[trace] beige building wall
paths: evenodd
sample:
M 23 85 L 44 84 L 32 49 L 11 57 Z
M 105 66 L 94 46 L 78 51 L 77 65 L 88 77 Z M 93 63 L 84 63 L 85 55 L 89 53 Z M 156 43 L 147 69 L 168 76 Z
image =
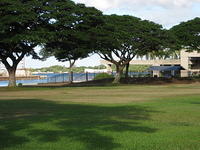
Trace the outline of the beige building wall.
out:
M 188 70 L 189 68 L 189 56 L 188 58 L 189 54 L 189 53 L 184 50 L 182 50 L 180 54 L 181 61 L 181 65 L 184 69 Z
M 187 50 L 182 50 L 181 53 L 181 66 L 186 70 L 182 70 L 181 72 L 181 76 L 183 77 L 187 77 L 189 76 L 189 72 L 191 73 L 195 73 L 200 74 L 200 69 L 192 69 L 190 68 L 190 64 L 192 64 L 192 62 L 190 60 L 191 57 L 199 57 L 200 59 L 200 52 L 196 51 L 190 52 L 185 51 Z

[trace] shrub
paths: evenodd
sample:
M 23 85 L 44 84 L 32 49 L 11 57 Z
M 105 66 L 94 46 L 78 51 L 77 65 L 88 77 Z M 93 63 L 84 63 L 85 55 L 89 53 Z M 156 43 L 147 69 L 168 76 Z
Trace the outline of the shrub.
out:
M 98 80 L 108 78 L 113 78 L 114 76 L 110 74 L 106 73 L 99 73 L 101 74 L 97 74 L 94 79 L 94 80 Z
M 23 85 L 24 84 L 20 83 L 19 82 L 18 87 L 22 87 Z

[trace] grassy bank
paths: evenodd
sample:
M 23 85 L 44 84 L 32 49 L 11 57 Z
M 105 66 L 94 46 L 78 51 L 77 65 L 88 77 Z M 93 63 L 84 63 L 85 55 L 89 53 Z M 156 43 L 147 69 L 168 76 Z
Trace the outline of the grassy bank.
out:
M 78 150 L 168 150 L 200 150 L 200 118 L 200 84 L 185 85 L 145 86 L 120 86 L 68 88 L 20 88 L 8 90 L 7 88 L 0 88 L 0 149 L 3 150 Z

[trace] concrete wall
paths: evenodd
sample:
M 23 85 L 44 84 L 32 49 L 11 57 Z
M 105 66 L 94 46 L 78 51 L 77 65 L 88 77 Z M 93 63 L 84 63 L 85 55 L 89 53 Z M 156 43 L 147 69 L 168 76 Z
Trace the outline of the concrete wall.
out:
M 189 58 L 192 57 L 200 57 L 200 52 L 195 51 L 191 52 L 186 52 L 186 50 L 182 50 L 181 53 L 181 65 L 184 69 L 189 70 L 190 70 L 189 66 L 190 62 Z
M 188 77 L 189 75 L 189 71 L 191 75 L 192 74 L 195 73 L 199 74 L 198 73 L 200 74 L 200 69 L 191 69 L 189 68 L 189 64 L 191 64 L 190 59 L 188 58 L 193 57 L 200 57 L 200 53 L 196 51 L 190 52 L 185 51 L 187 50 L 182 50 L 181 53 L 181 66 L 186 70 L 181 71 L 181 77 Z
M 181 61 L 181 65 L 184 69 L 188 70 L 189 68 L 189 57 L 187 56 L 189 56 L 188 52 L 187 52 L 184 50 L 182 50 L 180 54 Z

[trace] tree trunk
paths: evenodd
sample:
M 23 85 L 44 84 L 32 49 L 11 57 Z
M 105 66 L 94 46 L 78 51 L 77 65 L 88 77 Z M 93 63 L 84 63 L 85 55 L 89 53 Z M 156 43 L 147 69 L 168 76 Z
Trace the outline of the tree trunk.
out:
M 69 71 L 69 83 L 70 83 L 74 82 L 72 80 L 72 74 L 73 74 L 71 65 L 70 64 Z
M 11 87 L 15 87 L 16 85 L 16 75 L 15 77 L 16 73 L 17 67 L 19 63 L 24 57 L 26 53 L 27 52 L 22 52 L 22 54 L 15 53 L 17 54 L 15 56 L 14 54 L 8 57 L 12 60 L 12 64 L 11 66 L 7 60 L 7 57 L 5 57 L 1 58 L 2 63 L 4 64 L 9 74 L 9 82 L 8 86 Z
M 116 65 L 116 75 L 114 81 L 112 82 L 116 84 L 120 83 L 120 80 L 123 74 L 123 72 L 124 66 Z
M 69 77 L 69 83 L 73 83 L 73 73 L 70 68 Z
M 129 67 L 130 63 L 126 64 L 126 68 L 125 77 L 127 80 L 129 76 L 128 72 L 129 74 Z
M 73 83 L 73 73 L 72 69 L 76 61 L 77 60 L 69 60 L 69 83 Z
M 8 69 L 7 68 L 9 75 L 9 82 L 8 87 L 16 87 L 16 75 L 15 77 L 16 73 L 16 67 L 12 67 Z

